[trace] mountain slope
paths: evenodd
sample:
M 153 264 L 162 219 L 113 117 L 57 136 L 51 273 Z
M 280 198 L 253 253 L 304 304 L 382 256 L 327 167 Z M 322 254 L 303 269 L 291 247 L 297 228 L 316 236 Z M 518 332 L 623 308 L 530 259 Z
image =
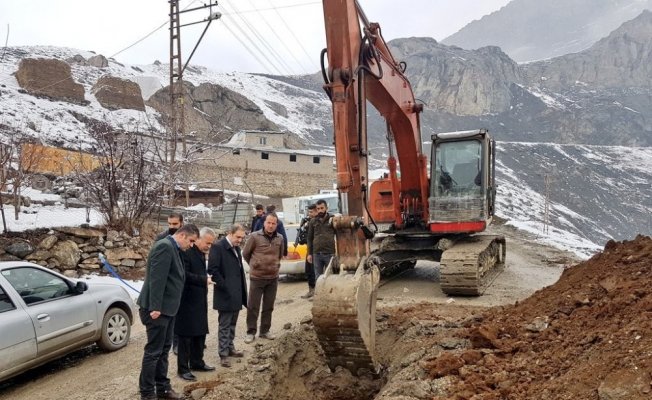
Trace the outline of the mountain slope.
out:
M 624 22 L 638 16 L 644 9 L 652 9 L 652 0 L 513 0 L 501 9 L 469 24 L 456 33 L 444 39 L 441 43 L 459 46 L 466 49 L 475 49 L 489 45 L 498 46 L 514 60 L 521 62 L 545 59 L 579 51 L 586 49 L 618 27 Z

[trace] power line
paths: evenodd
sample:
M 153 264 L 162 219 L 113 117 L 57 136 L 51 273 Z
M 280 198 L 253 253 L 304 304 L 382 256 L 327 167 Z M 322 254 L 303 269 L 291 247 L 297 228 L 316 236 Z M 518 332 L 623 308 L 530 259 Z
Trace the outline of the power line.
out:
M 294 32 L 289 26 L 285 20 L 282 16 L 278 11 L 279 8 L 286 8 L 284 7 L 275 7 L 271 0 L 268 0 L 273 9 L 276 13 L 281 21 L 285 26 L 303 51 L 306 56 L 310 61 L 316 59 L 317 55 L 314 56 L 315 58 L 309 54 L 301 42 L 297 37 Z M 320 67 L 313 61 L 313 65 L 317 71 Z M 311 4 L 321 4 L 321 2 L 315 2 L 311 3 L 306 3 L 306 5 Z
M 280 75 L 284 75 L 280 70 L 267 56 L 250 36 L 239 24 L 235 19 L 229 19 L 235 26 L 240 32 L 259 53 L 277 72 Z M 261 66 L 265 67 L 264 62 Z
M 293 74 L 293 70 L 278 53 L 267 41 L 258 31 L 254 25 L 249 22 L 247 18 L 242 15 L 238 14 L 238 17 L 243 21 L 245 25 L 253 34 L 263 45 L 271 55 L 289 74 Z M 234 10 L 238 11 L 237 7 L 233 4 L 229 4 Z
M 239 35 L 238 35 L 232 30 L 230 26 L 230 22 L 226 22 L 229 20 L 224 18 L 223 19 L 224 25 L 225 27 L 232 35 L 246 50 L 250 55 L 252 55 L 261 66 L 265 67 L 265 64 L 251 48 L 241 39 Z M 276 70 L 280 73 L 281 75 L 280 71 Z
M 260 12 L 260 10 L 255 10 L 260 17 L 270 30 L 276 37 L 278 39 L 278 43 L 281 43 L 284 47 L 287 52 L 295 61 L 302 69 L 307 70 L 303 65 L 301 62 L 294 54 L 287 45 L 285 41 L 280 37 L 274 29 L 269 23 L 265 17 L 263 13 Z

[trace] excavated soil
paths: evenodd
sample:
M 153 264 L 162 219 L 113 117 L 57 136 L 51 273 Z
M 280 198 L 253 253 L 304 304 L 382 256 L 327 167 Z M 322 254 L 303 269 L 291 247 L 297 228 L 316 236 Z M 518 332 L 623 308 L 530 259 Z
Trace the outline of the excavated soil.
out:
M 169 375 L 175 388 L 185 393 L 189 399 L 300 400 L 417 400 L 498 400 L 562 400 L 566 399 L 615 400 L 652 399 L 652 238 L 643 236 L 624 242 L 608 242 L 603 252 L 586 261 L 573 266 L 568 254 L 540 245 L 526 235 L 503 227 L 500 233 L 509 236 L 507 267 L 482 297 L 446 297 L 438 285 L 438 267 L 432 263 L 421 263 L 397 277 L 380 282 L 377 318 L 376 353 L 382 368 L 377 376 L 354 377 L 346 370 L 330 371 L 318 344 L 310 316 L 311 303 L 299 297 L 306 291 L 305 282 L 281 281 L 274 312 L 273 329 L 280 336 L 274 341 L 257 340 L 251 344 L 243 343 L 245 312 L 241 313 L 237 328 L 236 347 L 245 351 L 246 358 L 236 359 L 233 368 L 218 367 L 214 372 L 197 374 L 200 381 L 188 384 L 175 375 L 176 358 L 171 354 Z M 0 398 L 39 400 L 62 398 L 79 400 L 138 399 L 137 381 L 145 338 L 144 328 L 138 321 L 133 328 L 129 348 L 106 354 L 90 347 L 0 384 Z M 217 313 L 211 310 L 209 316 L 212 331 L 208 338 L 205 359 L 209 364 L 218 365 L 216 336 Z
M 467 400 L 530 399 L 555 400 L 570 399 L 631 400 L 652 399 L 652 238 L 639 235 L 634 241 L 608 242 L 603 252 L 586 261 L 566 269 L 558 282 L 513 305 L 487 309 L 473 306 L 440 307 L 427 303 L 380 308 L 378 314 L 377 351 L 383 368 L 378 376 L 355 377 L 345 370 L 329 371 L 318 345 L 311 322 L 307 317 L 298 328 L 273 342 L 257 343 L 254 353 L 247 361 L 247 373 L 223 374 L 218 381 L 205 381 L 185 387 L 187 395 L 207 399 L 304 399 L 327 400 L 400 399 Z

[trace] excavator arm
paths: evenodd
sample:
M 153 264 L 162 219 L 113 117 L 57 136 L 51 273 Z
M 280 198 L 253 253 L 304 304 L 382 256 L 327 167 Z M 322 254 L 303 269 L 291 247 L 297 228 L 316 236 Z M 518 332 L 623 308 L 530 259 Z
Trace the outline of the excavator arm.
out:
M 386 120 L 388 141 L 395 146 L 398 160 L 392 154 L 388 159 L 391 187 L 394 225 L 399 228 L 415 221 L 424 225 L 428 220 L 428 193 L 427 158 L 421 151 L 419 115 L 423 108 L 416 104 L 410 83 L 405 76 L 403 66 L 396 62 L 383 38 L 378 24 L 370 23 L 356 0 L 323 0 L 327 47 L 322 54 L 322 70 L 325 81 L 324 88 L 332 102 L 334 138 L 336 154 L 337 183 L 343 214 L 333 218 L 332 223 L 335 229 L 337 254 L 317 283 L 313 309 L 313 320 L 316 332 L 331 368 L 342 366 L 357 374 L 361 369 L 375 370 L 374 351 L 376 290 L 380 275 L 377 264 L 370 255 L 370 239 L 373 235 L 368 207 L 368 190 L 367 101 L 373 105 Z M 397 172 L 399 163 L 403 174 L 399 179 Z M 328 68 L 323 64 L 326 55 L 328 60 Z
M 337 183 L 338 190 L 345 195 L 342 199 L 344 214 L 366 216 L 367 162 L 368 151 L 367 146 L 366 106 L 368 100 L 387 121 L 389 140 L 395 144 L 398 160 L 392 155 L 387 159 L 392 184 L 395 224 L 400 228 L 410 219 L 416 219 L 425 223 L 428 219 L 428 192 L 427 157 L 422 153 L 419 114 L 424 107 L 416 103 L 411 85 L 404 74 L 404 67 L 395 60 L 382 36 L 380 26 L 376 23 L 370 23 L 356 0 L 323 0 L 326 30 L 328 69 L 323 73 L 326 80 L 325 89 L 333 104 L 334 139 L 336 151 Z M 404 172 L 399 181 L 397 175 L 397 160 Z

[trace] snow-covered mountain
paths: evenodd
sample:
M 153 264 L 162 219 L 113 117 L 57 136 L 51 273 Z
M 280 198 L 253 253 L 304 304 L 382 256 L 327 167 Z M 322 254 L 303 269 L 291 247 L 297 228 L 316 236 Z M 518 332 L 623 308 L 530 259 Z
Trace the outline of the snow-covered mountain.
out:
M 627 239 L 639 233 L 652 234 L 652 194 L 652 147 L 590 146 L 508 142 L 499 143 L 498 172 L 499 191 L 497 213 L 514 225 L 538 234 L 541 239 L 586 255 L 601 247 L 608 238 Z M 21 57 L 68 59 L 80 54 L 86 59 L 94 54 L 71 49 L 48 47 L 7 48 L 0 64 L 0 135 L 19 130 L 47 142 L 74 148 L 89 140 L 88 127 L 80 115 L 107 122 L 117 127 L 162 133 L 165 129 L 161 122 L 165 118 L 154 107 L 147 105 L 145 111 L 105 109 L 91 92 L 91 88 L 101 76 L 110 75 L 137 82 L 145 99 L 163 89 L 169 81 L 167 64 L 131 66 L 110 59 L 106 69 L 71 62 L 72 79 L 84 86 L 87 106 L 32 96 L 21 89 L 14 75 Z M 241 73 L 216 73 L 204 68 L 191 66 L 186 70 L 185 79 L 196 86 L 206 83 L 218 85 L 244 96 L 273 124 L 296 134 L 308 146 L 315 149 L 332 147 L 330 103 L 313 77 L 274 77 Z M 383 164 L 385 150 L 382 139 L 370 143 L 375 165 Z M 382 133 L 382 127 L 375 117 L 370 117 L 370 127 Z M 436 125 L 429 126 L 424 122 L 424 138 L 428 137 Z M 199 101 L 192 106 L 204 112 Z M 550 211 L 547 217 L 544 213 L 547 203 Z M 549 180 L 548 190 L 545 184 L 546 175 Z M 240 128 L 232 125 L 232 131 Z
M 538 234 L 543 240 L 585 255 L 591 254 L 611 238 L 622 240 L 633 238 L 637 233 L 652 235 L 652 147 L 638 147 L 569 145 L 538 143 L 500 142 L 498 146 L 497 167 L 498 195 L 497 213 L 510 219 L 509 223 L 527 231 Z M 546 216 L 546 204 L 549 211 Z
M 498 46 L 514 60 L 518 62 L 525 62 L 550 58 L 581 51 L 587 49 L 600 39 L 606 36 L 624 22 L 634 18 L 646 9 L 652 9 L 652 0 L 513 0 L 499 10 L 470 23 L 459 31 L 443 40 L 443 44 L 459 46 L 465 49 L 477 49 L 484 46 Z
M 77 116 L 82 115 L 123 129 L 165 133 L 165 127 L 160 123 L 165 120 L 160 112 L 148 105 L 146 100 L 169 84 L 169 65 L 160 63 L 135 66 L 109 59 L 108 66 L 102 68 L 71 62 L 71 74 L 74 81 L 84 86 L 87 106 L 28 95 L 19 85 L 14 75 L 22 58 L 42 58 L 68 61 L 79 55 L 84 59 L 90 58 L 94 53 L 75 49 L 46 46 L 9 47 L 3 50 L 3 56 L 0 60 L 0 127 L 5 130 L 18 129 L 46 142 L 75 149 L 80 145 L 89 141 L 89 127 Z M 268 121 L 295 134 L 310 143 L 317 137 L 317 143 L 327 142 L 325 129 L 330 123 L 330 104 L 323 93 L 291 85 L 280 80 L 258 75 L 237 72 L 227 73 L 216 73 L 203 67 L 189 66 L 184 73 L 184 80 L 196 86 L 206 83 L 211 83 L 236 92 L 251 100 Z M 147 108 L 144 112 L 124 109 L 108 110 L 97 101 L 91 89 L 100 77 L 106 75 L 122 78 L 138 83 Z M 194 108 L 201 113 L 201 104 L 193 104 Z M 234 126 L 226 128 L 236 131 L 242 127 Z

